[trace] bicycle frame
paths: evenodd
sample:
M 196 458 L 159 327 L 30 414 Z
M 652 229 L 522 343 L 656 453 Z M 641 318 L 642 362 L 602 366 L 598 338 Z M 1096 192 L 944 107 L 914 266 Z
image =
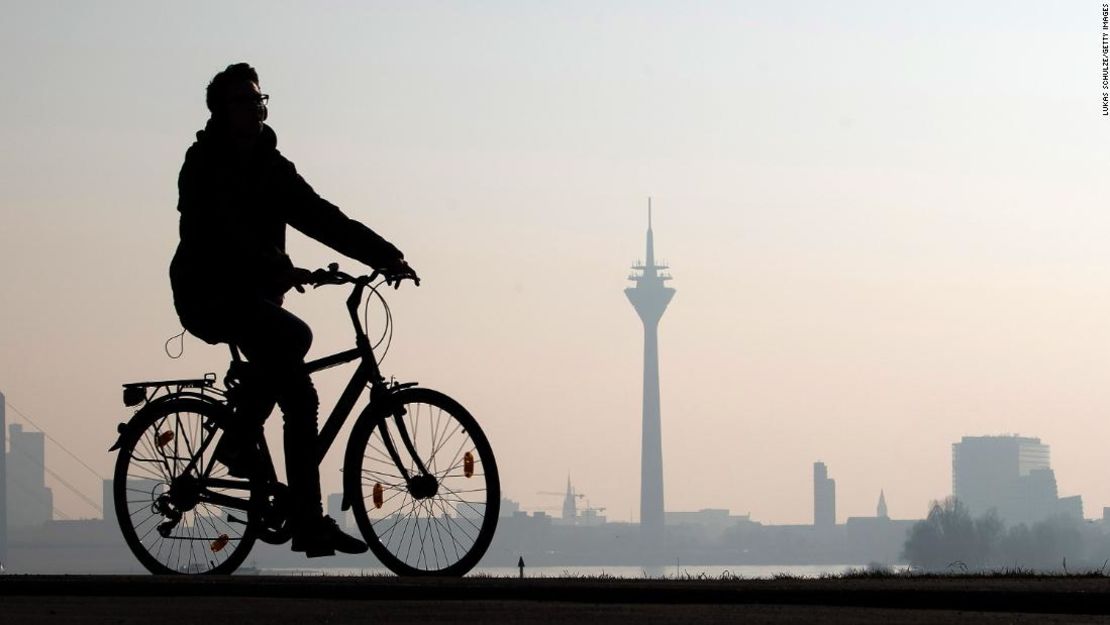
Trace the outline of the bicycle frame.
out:
M 361 361 L 320 430 L 317 439 L 317 464 L 321 463 L 335 441 L 365 388 L 370 385 L 370 406 L 381 405 L 384 397 L 398 390 L 415 386 L 416 382 L 388 384 L 381 373 L 369 339 L 358 317 L 358 307 L 370 280 L 364 277 L 353 279 L 355 286 L 345 302 L 356 334 L 356 347 L 306 363 L 307 372 L 311 375 L 326 369 L 358 360 Z M 395 425 L 402 443 L 422 475 L 428 475 L 429 471 L 417 453 L 403 420 L 397 418 Z M 397 468 L 407 482 L 413 480 L 390 435 L 383 433 L 383 443 Z M 233 345 L 231 349 L 234 360 L 239 360 L 238 350 Z

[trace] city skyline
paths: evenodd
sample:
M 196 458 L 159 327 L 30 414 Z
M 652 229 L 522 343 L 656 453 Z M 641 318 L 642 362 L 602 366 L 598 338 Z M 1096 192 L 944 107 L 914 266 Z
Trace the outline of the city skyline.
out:
M 1041 443 L 1039 438 L 1006 434 L 997 435 L 965 436 L 951 444 L 951 493 L 928 502 L 927 508 L 947 497 L 958 499 L 975 515 L 993 510 L 1005 522 L 1033 524 L 1060 514 L 1075 518 L 1106 519 L 1106 510 L 1089 509 L 1092 514 L 1084 514 L 1081 494 L 1059 498 L 1054 474 L 1049 461 L 1049 445 Z M 14 503 L 20 512 L 12 528 L 26 529 L 51 520 L 115 519 L 115 511 L 111 501 L 111 479 L 102 479 L 102 516 L 72 518 L 53 507 L 53 493 L 45 484 L 47 473 L 58 477 L 49 467 L 46 452 L 49 434 L 38 430 L 24 431 L 24 423 L 12 423 L 0 431 L 0 441 L 15 439 L 14 446 L 0 456 L 0 493 L 8 492 L 4 500 L 0 500 L 0 519 L 5 518 Z M 836 509 L 836 481 L 830 477 L 827 465 L 820 460 L 812 463 L 812 504 L 810 525 L 819 529 L 839 525 Z M 590 525 L 606 523 L 605 506 L 595 507 L 584 494 L 578 493 L 568 474 L 565 492 L 537 491 L 541 495 L 560 495 L 563 499 L 560 518 L 564 520 L 587 519 Z M 503 493 L 503 503 L 511 507 L 501 515 L 508 516 L 519 510 L 541 513 L 553 510 L 551 506 L 522 505 L 515 493 Z M 697 509 L 663 509 L 666 517 L 734 510 L 711 505 Z M 336 520 L 347 516 L 341 509 L 342 493 L 327 494 L 328 511 Z M 874 518 L 890 518 L 884 489 L 880 488 Z M 62 485 L 91 504 L 92 499 L 66 482 Z M 865 514 L 846 514 L 845 519 L 872 518 Z M 8 457 L 14 455 L 18 464 L 13 472 Z M 741 517 L 754 521 L 767 521 L 752 518 L 749 511 Z M 0 407 L 0 425 L 4 425 L 4 410 Z M 577 499 L 585 500 L 580 514 Z M 613 519 L 616 524 L 633 520 Z M 10 490 L 12 484 L 17 488 L 14 496 Z M 0 532 L 0 547 L 5 543 Z

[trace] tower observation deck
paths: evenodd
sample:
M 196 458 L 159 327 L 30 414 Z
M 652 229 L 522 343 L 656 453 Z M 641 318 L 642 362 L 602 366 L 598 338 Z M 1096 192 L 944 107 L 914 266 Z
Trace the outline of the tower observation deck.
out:
M 667 265 L 657 265 L 655 260 L 651 212 L 651 201 L 649 197 L 645 262 L 634 265 L 629 279 L 636 285 L 625 289 L 625 293 L 641 319 L 644 329 L 643 395 L 640 521 L 646 556 L 662 547 L 664 534 L 664 502 L 658 357 L 658 324 L 676 290 L 664 285 L 672 278 L 666 271 Z

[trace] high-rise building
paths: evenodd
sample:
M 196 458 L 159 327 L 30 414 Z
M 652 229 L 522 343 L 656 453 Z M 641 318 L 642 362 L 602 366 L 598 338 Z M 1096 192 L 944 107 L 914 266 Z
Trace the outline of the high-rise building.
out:
M 7 560 L 7 538 L 8 530 L 7 507 L 7 480 L 6 459 L 7 453 L 6 434 L 7 430 L 6 421 L 6 397 L 0 392 L 0 565 Z
M 641 532 L 646 550 L 661 548 L 664 536 L 664 497 L 662 459 L 660 397 L 658 359 L 658 322 L 676 291 L 664 285 L 671 278 L 665 271 L 666 265 L 657 265 L 655 261 L 651 215 L 651 204 L 649 198 L 646 255 L 644 263 L 634 265 L 630 278 L 636 286 L 625 289 L 625 293 L 641 319 L 644 330 L 643 393 L 642 406 L 641 493 L 640 519 Z
M 102 482 L 102 502 L 101 504 L 103 521 L 115 523 L 117 519 L 114 502 L 113 479 L 104 479 Z
M 964 504 L 972 515 L 979 516 L 993 509 L 1003 520 L 1013 523 L 1032 523 L 1054 515 L 1074 513 L 1077 508 L 1075 501 L 1061 505 L 1054 473 L 1050 466 L 1049 446 L 1041 443 L 1040 439 L 1015 436 L 966 436 L 952 446 L 953 495 Z M 1081 511 L 1081 500 L 1078 507 Z
M 10 449 L 7 454 L 7 494 L 8 528 L 38 526 L 52 519 L 53 503 L 51 490 L 45 486 L 45 435 L 41 432 L 24 432 L 21 424 L 10 424 L 9 429 Z
M 829 478 L 826 465 L 822 462 L 815 462 L 813 466 L 814 512 L 814 527 L 819 528 L 830 528 L 836 525 L 835 505 L 835 480 Z

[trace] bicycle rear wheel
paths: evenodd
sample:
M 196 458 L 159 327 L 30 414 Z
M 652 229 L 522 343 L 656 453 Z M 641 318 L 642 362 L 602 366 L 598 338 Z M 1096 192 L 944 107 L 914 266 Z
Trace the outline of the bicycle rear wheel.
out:
M 113 493 L 117 519 L 126 543 L 145 568 L 156 574 L 229 574 L 241 565 L 256 540 L 255 524 L 247 522 L 251 488 L 249 481 L 230 477 L 225 466 L 214 460 L 215 446 L 223 432 L 221 427 L 228 413 L 223 405 L 191 397 L 171 399 L 150 406 L 135 414 L 122 438 L 114 473 Z
M 390 397 L 388 407 L 371 406 L 355 426 L 348 444 L 345 462 L 345 493 L 352 506 L 355 519 L 370 549 L 386 566 L 399 575 L 428 575 L 461 576 L 473 568 L 485 553 L 494 535 L 500 506 L 499 475 L 490 445 L 474 418 L 454 400 L 433 390 L 413 388 L 400 391 Z M 390 451 L 391 446 L 411 478 L 407 483 Z M 421 476 L 420 463 L 428 470 L 428 476 Z M 415 458 L 404 438 L 408 436 Z

